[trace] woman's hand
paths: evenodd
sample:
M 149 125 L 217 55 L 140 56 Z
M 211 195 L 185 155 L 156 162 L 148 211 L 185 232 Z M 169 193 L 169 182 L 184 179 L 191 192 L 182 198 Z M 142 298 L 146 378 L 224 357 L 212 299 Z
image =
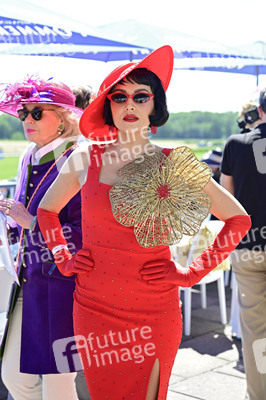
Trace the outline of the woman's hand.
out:
M 237 215 L 239 216 L 234 216 L 224 221 L 225 223 L 223 227 L 216 237 L 212 244 L 199 256 L 188 267 L 184 268 L 170 260 L 156 260 L 145 263 L 140 271 L 143 278 L 145 280 L 150 284 L 157 284 L 170 283 L 184 287 L 190 287 L 196 284 L 211 271 L 225 260 L 236 247 L 249 230 L 251 226 L 251 221 L 249 215 Z
M 181 286 L 185 283 L 185 275 L 187 274 L 188 270 L 177 263 L 173 261 L 169 260 L 156 260 L 145 263 L 140 271 L 142 278 L 150 284 L 167 284 L 165 283 Z
M 0 211 L 4 212 L 6 215 L 12 217 L 16 222 L 19 225 L 25 229 L 29 229 L 33 221 L 33 217 L 26 209 L 24 205 L 20 202 L 16 201 L 12 199 L 5 199 L 5 198 L 0 200 Z
M 91 256 L 91 253 L 89 249 L 80 249 L 75 255 L 71 256 L 70 252 L 65 249 L 61 249 L 54 254 L 54 259 L 55 263 L 62 274 L 69 277 L 77 273 L 80 274 L 87 274 L 94 269 L 94 262 Z

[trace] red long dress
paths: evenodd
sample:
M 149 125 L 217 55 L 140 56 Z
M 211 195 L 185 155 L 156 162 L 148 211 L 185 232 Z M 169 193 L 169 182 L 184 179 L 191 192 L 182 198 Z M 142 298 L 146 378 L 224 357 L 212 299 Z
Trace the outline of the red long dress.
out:
M 160 383 L 158 399 L 166 399 L 169 379 L 182 334 L 182 321 L 178 289 L 175 285 L 156 286 L 147 284 L 141 277 L 139 271 L 145 262 L 155 259 L 171 259 L 171 254 L 168 246 L 159 246 L 152 248 L 143 248 L 137 242 L 132 227 L 128 228 L 117 222 L 113 216 L 109 199 L 109 191 L 112 186 L 98 182 L 104 145 L 93 145 L 87 179 L 82 189 L 82 218 L 83 248 L 90 248 L 96 269 L 87 275 L 78 275 L 76 283 L 76 290 L 74 294 L 74 329 L 79 353 L 82 359 L 86 380 L 92 400 L 127 400 L 131 399 L 145 400 L 150 374 L 154 363 L 157 358 L 160 364 Z

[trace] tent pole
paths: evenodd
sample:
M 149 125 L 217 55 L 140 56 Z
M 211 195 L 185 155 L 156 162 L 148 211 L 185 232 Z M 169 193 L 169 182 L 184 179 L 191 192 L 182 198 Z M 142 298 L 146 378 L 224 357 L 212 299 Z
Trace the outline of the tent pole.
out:
M 256 74 L 256 84 L 258 88 L 259 82 L 259 68 L 258 64 L 255 68 Z

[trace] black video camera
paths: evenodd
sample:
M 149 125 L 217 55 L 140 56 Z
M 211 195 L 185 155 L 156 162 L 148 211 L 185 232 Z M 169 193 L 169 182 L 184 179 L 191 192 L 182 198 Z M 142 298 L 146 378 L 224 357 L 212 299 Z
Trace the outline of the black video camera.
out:
M 238 125 L 241 130 L 240 134 L 241 133 L 246 133 L 250 131 L 250 129 L 246 127 L 246 124 L 252 125 L 252 124 L 260 119 L 258 109 L 259 108 L 255 107 L 254 108 L 247 110 L 244 114 L 244 119 L 238 119 L 237 121 Z
M 244 119 L 246 123 L 251 125 L 252 124 L 258 120 L 260 119 L 258 109 L 257 107 L 253 107 L 255 108 L 251 109 L 244 113 Z

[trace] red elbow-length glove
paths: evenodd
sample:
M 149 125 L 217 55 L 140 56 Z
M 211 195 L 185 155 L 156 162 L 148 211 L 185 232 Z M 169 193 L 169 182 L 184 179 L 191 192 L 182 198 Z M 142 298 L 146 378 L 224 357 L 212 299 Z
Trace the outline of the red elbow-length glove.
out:
M 140 271 L 142 278 L 150 284 L 163 284 L 167 283 L 185 287 L 189 287 L 196 284 L 212 270 L 224 261 L 236 247 L 249 230 L 251 226 L 251 218 L 247 215 L 238 215 L 225 220 L 225 224 L 211 245 L 199 256 L 193 261 L 191 265 L 185 268 L 170 260 L 156 260 L 145 263 Z
M 37 208 L 37 217 L 41 232 L 48 247 L 53 252 L 55 263 L 62 274 L 69 277 L 77 273 L 84 273 L 88 274 L 94 268 L 94 262 L 91 256 L 91 253 L 89 249 L 80 249 L 76 254 L 72 256 L 67 247 L 67 243 L 63 234 L 61 224 L 59 220 L 58 214 L 51 212 L 41 208 Z

